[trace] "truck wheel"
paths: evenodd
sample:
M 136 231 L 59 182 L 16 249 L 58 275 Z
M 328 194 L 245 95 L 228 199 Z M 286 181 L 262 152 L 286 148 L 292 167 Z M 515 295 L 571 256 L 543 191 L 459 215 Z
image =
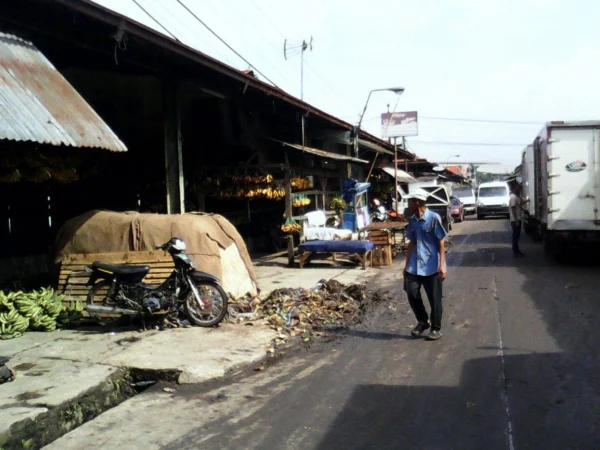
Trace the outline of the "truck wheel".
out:
M 557 242 L 554 240 L 545 237 L 544 242 L 544 250 L 545 254 L 551 258 L 556 262 L 560 264 L 564 263 L 567 255 L 567 245 L 561 242 Z
M 477 220 L 481 220 L 485 217 L 482 215 L 477 214 Z

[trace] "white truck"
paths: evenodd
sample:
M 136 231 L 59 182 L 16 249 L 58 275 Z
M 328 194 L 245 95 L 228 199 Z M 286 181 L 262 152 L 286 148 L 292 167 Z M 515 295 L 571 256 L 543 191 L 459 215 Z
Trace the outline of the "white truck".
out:
M 554 254 L 559 254 L 568 247 L 589 241 L 600 241 L 600 121 L 590 121 L 570 122 L 554 121 L 546 124 L 532 144 L 523 151 L 522 157 L 523 197 L 529 197 L 530 202 L 524 209 L 524 231 L 543 241 L 547 249 Z
M 408 193 L 399 187 L 401 212 L 403 210 L 406 217 L 408 214 L 406 209 L 408 205 L 405 198 L 407 194 L 413 193 L 417 189 L 426 190 L 429 194 L 426 204 L 429 209 L 439 214 L 444 228 L 448 232 L 452 230 L 454 220 L 451 214 L 450 195 L 448 187 L 436 177 L 419 178 L 416 181 L 408 183 Z

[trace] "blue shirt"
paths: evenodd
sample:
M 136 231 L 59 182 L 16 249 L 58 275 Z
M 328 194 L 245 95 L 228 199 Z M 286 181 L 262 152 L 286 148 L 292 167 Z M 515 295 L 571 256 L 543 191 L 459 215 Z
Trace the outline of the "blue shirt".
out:
M 406 271 L 414 275 L 423 276 L 429 276 L 438 272 L 440 267 L 440 241 L 444 239 L 446 235 L 440 216 L 427 208 L 420 219 L 416 214 L 411 218 L 407 227 L 407 238 L 412 242 L 416 243 L 407 266 Z

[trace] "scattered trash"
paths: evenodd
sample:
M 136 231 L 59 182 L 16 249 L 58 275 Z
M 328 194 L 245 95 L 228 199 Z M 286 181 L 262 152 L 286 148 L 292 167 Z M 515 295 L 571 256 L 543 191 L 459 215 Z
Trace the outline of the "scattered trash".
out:
M 565 289 L 574 289 L 579 288 L 579 285 L 578 284 L 574 284 L 570 283 L 565 286 Z
M 6 365 L 9 361 L 9 359 L 4 357 L 0 357 L 0 384 L 7 382 L 13 382 L 16 377 L 15 371 L 11 369 Z
M 364 284 L 345 285 L 335 280 L 329 281 L 322 279 L 312 289 L 294 288 L 277 289 L 263 299 L 256 297 L 245 297 L 231 300 L 229 308 L 230 318 L 238 322 L 263 319 L 278 333 L 267 350 L 267 355 L 274 356 L 278 347 L 287 344 L 291 338 L 300 337 L 304 343 L 310 342 L 312 338 L 322 335 L 322 331 L 339 329 L 360 323 L 366 310 L 370 305 L 392 300 L 388 291 L 369 291 Z
M 371 304 L 392 300 L 388 292 L 369 291 L 365 285 L 359 284 L 345 285 L 335 280 L 320 280 L 313 289 L 291 288 L 277 289 L 264 299 L 259 301 L 254 297 L 246 297 L 231 301 L 230 311 L 234 311 L 233 318 L 265 318 L 272 327 L 280 333 L 284 331 L 289 334 L 293 330 L 297 333 L 301 330 L 322 330 L 334 327 L 341 327 L 359 323 L 366 308 Z
M 177 392 L 177 390 L 173 388 L 167 387 L 166 387 L 162 389 L 164 390 L 162 391 L 169 393 L 173 393 Z

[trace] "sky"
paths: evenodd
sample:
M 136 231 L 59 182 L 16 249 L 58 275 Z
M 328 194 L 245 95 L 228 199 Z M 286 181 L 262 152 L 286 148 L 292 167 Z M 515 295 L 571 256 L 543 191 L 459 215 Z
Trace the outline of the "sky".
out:
M 401 97 L 389 92 L 373 92 L 361 126 L 376 136 L 381 136 L 380 114 L 389 110 L 419 112 L 419 135 L 406 138 L 408 148 L 420 156 L 436 162 L 492 162 L 511 165 L 519 165 L 522 150 L 530 143 L 548 120 L 600 120 L 600 3 L 589 0 L 396 0 L 392 1 L 368 0 L 181 0 L 205 25 L 192 16 L 177 0 L 95 0 L 100 4 L 179 40 L 237 69 L 249 69 L 248 62 L 273 83 L 293 95 L 300 97 L 300 55 L 285 60 L 283 50 L 285 39 L 293 46 L 312 38 L 313 48 L 304 54 L 304 101 L 356 125 L 371 90 L 399 86 L 406 88 Z M 208 30 L 206 25 L 247 61 L 239 57 Z

